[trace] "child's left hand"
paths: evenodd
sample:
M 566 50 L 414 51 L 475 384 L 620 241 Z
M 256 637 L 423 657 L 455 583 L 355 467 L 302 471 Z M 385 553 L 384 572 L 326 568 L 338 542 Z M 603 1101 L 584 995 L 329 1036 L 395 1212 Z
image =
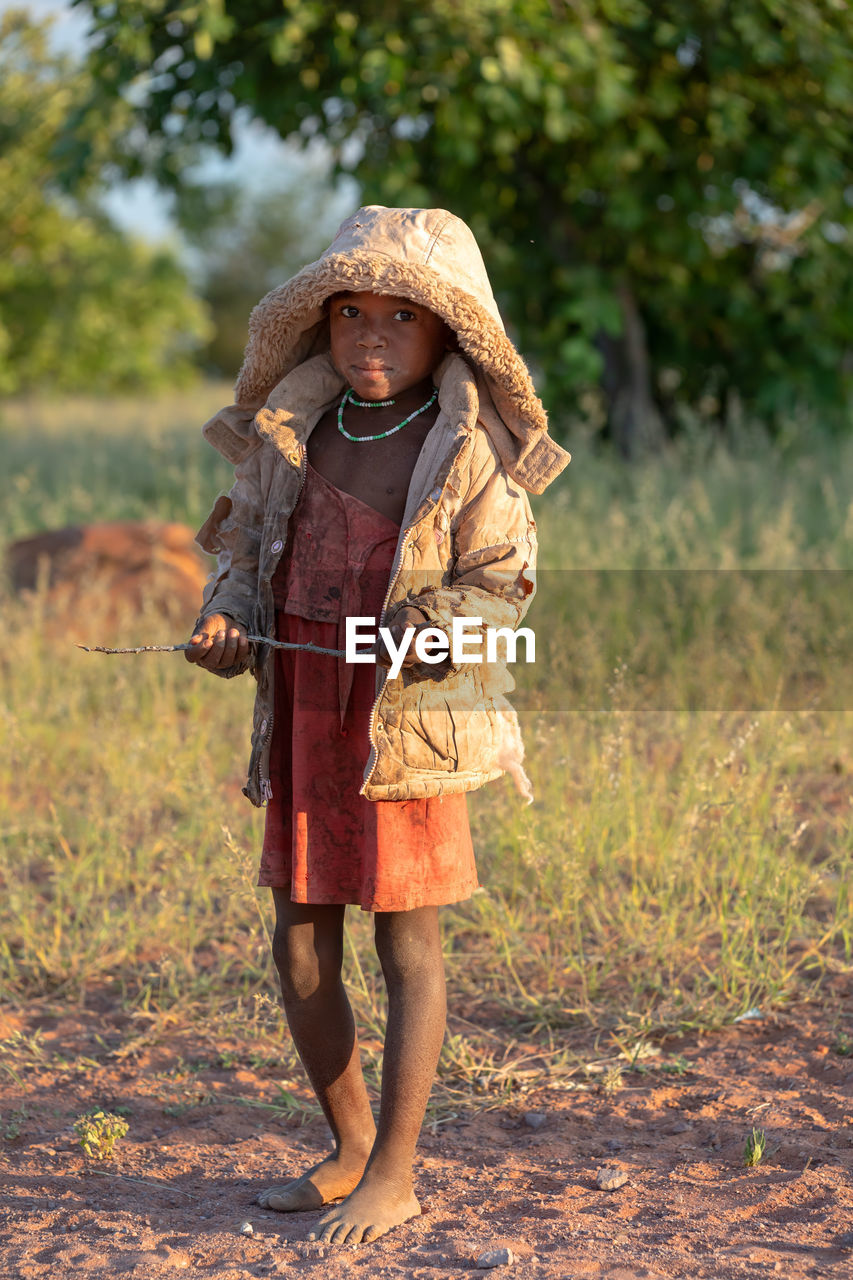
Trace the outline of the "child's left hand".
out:
M 419 627 L 429 620 L 419 609 L 409 606 L 405 606 L 396 613 L 394 620 L 389 629 L 395 645 L 399 645 L 402 640 L 407 627 Z M 383 640 L 380 635 L 374 647 L 374 652 L 378 662 L 385 667 L 391 667 L 392 658 L 385 646 Z M 412 642 L 401 664 L 405 667 L 417 664 L 419 661 Z

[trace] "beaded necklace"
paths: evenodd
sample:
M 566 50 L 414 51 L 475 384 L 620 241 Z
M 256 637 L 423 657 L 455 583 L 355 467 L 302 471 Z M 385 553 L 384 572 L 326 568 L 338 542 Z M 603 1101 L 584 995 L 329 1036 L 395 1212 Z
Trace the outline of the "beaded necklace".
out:
M 338 429 L 342 435 L 350 441 L 359 443 L 380 440 L 398 432 L 435 403 L 438 393 L 437 387 L 430 398 L 423 406 L 412 413 L 396 426 L 384 432 L 366 436 L 351 435 L 343 426 L 343 413 L 345 405 L 349 402 L 353 403 L 360 407 L 380 407 L 395 401 L 377 402 L 366 401 L 362 402 L 355 400 L 351 389 L 346 390 L 338 408 L 337 421 Z
M 353 405 L 360 408 L 376 408 L 393 406 L 396 402 L 394 398 L 380 401 L 362 400 L 358 400 L 350 388 L 349 395 L 349 402 Z

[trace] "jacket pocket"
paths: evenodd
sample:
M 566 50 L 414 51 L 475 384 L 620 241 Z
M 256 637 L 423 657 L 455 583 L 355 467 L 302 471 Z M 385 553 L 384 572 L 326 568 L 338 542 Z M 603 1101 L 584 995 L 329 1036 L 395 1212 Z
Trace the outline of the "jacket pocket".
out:
M 399 759 L 405 769 L 456 772 L 459 766 L 459 748 L 457 722 L 442 692 L 434 688 L 426 689 L 422 686 L 410 686 L 402 705 L 398 731 Z
M 482 682 L 473 671 L 440 683 L 427 682 L 409 685 L 403 697 L 398 726 L 398 751 L 393 752 L 405 769 L 449 772 L 485 771 L 494 766 L 494 708 L 491 700 L 485 697 Z

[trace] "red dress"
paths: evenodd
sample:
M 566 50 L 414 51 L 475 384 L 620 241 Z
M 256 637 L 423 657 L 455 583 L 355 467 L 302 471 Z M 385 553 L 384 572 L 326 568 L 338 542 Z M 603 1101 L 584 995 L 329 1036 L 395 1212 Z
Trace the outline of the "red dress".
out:
M 291 901 L 315 904 L 356 904 L 371 911 L 397 911 L 461 901 L 478 887 L 465 794 L 404 801 L 369 801 L 359 793 L 370 749 L 368 723 L 375 696 L 375 663 L 347 664 L 345 659 L 290 650 L 275 650 L 275 696 L 271 767 L 272 797 L 267 806 L 265 833 L 258 885 L 290 889 Z M 306 463 L 306 479 L 290 524 L 289 545 L 273 578 L 277 639 L 344 649 L 346 616 L 370 616 L 378 621 L 389 580 L 400 526 L 355 497 L 340 490 Z

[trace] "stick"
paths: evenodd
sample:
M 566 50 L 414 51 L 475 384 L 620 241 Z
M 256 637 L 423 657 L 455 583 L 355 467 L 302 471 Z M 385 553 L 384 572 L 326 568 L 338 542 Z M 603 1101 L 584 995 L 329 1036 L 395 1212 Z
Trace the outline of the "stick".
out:
M 77 644 L 78 648 L 90 653 L 119 654 L 137 654 L 151 652 L 175 652 L 187 650 L 193 647 L 189 642 L 172 645 L 150 645 L 131 648 L 111 648 L 100 646 L 88 646 Z M 303 651 L 331 656 L 346 657 L 346 650 L 341 650 L 321 647 L 310 643 L 300 644 L 275 640 L 267 637 L 248 635 L 247 640 L 265 644 L 275 648 Z
M 90 1167 L 85 1170 L 89 1173 L 133 1183 L 146 1187 L 182 1195 L 194 1200 L 199 1200 L 198 1196 L 183 1190 L 171 1184 L 164 1183 L 157 1179 L 147 1180 L 135 1178 L 130 1176 L 96 1168 Z

